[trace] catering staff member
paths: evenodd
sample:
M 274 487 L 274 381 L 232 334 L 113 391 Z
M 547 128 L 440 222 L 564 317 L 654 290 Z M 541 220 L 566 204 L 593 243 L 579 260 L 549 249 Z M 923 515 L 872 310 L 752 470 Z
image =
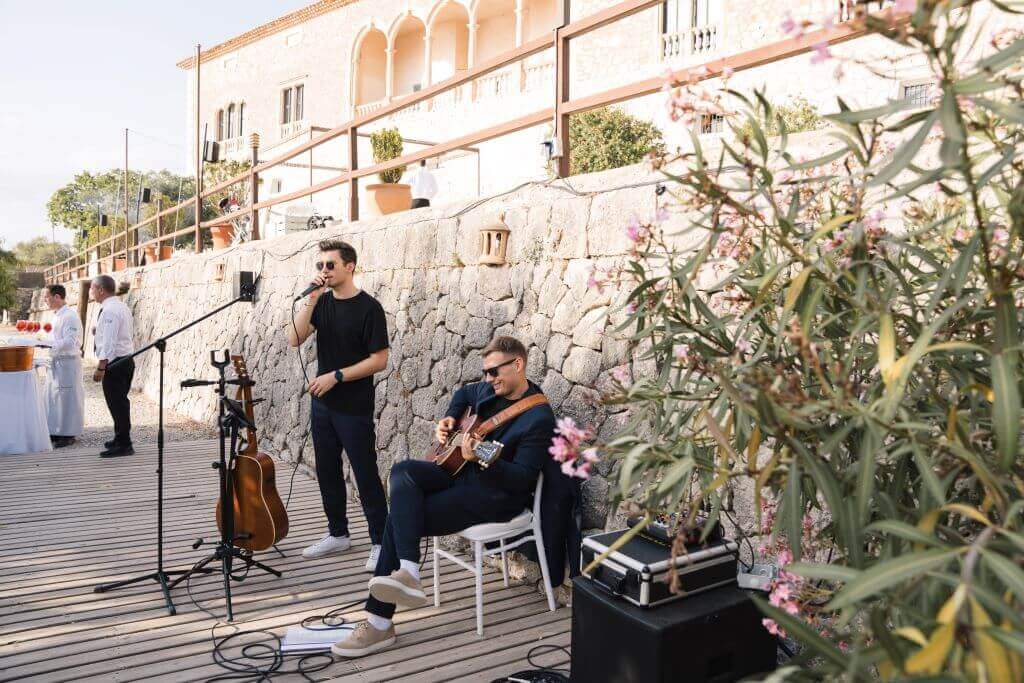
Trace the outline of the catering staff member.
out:
M 114 423 L 115 438 L 105 443 L 106 449 L 100 453 L 100 457 L 116 457 L 134 454 L 131 437 L 130 404 L 128 396 L 135 370 L 134 361 L 130 359 L 107 368 L 116 360 L 133 354 L 133 320 L 129 308 L 116 296 L 116 282 L 108 275 L 101 275 L 92 280 L 90 292 L 94 300 L 101 305 L 95 332 L 95 346 L 98 365 L 93 377 L 94 381 L 101 382 L 105 399 Z
M 46 390 L 48 423 L 51 440 L 55 448 L 66 447 L 83 433 L 84 393 L 81 354 L 83 328 L 76 311 L 66 305 L 66 289 L 61 285 L 55 284 L 46 286 L 45 300 L 53 313 L 51 334 L 49 335 L 51 366 Z

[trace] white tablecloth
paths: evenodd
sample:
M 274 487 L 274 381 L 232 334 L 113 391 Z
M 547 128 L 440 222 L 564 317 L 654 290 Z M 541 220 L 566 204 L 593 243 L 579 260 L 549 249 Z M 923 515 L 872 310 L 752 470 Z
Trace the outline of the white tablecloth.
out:
M 0 411 L 0 454 L 13 454 L 39 452 L 51 450 L 44 398 L 36 370 L 19 372 L 0 372 L 0 403 L 4 407 Z

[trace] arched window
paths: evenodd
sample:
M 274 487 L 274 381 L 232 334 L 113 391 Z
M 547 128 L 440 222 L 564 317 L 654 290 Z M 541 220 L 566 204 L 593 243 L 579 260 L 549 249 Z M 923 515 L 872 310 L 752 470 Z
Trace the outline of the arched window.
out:
M 234 103 L 229 105 L 227 112 L 227 130 L 226 135 L 227 139 L 232 139 L 236 136 L 235 127 L 236 123 L 235 118 L 235 112 L 236 108 Z
M 238 105 L 237 135 L 240 136 L 244 136 L 245 110 L 245 103 L 243 102 Z
M 216 140 L 221 141 L 225 139 L 225 129 L 224 110 L 218 110 L 216 116 Z

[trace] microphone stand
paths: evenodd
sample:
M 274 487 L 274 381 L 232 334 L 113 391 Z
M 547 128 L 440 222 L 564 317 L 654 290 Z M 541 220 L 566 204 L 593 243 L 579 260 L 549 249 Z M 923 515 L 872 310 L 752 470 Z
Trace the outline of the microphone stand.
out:
M 149 580 L 157 582 L 161 588 L 169 614 L 176 615 L 176 609 L 170 596 L 171 576 L 178 574 L 184 575 L 186 570 L 165 570 L 163 563 L 163 485 L 164 441 L 164 382 L 165 354 L 167 341 L 182 332 L 240 302 L 246 301 L 254 302 L 258 280 L 249 285 L 241 286 L 239 294 L 236 298 L 160 338 L 129 355 L 118 359 L 108 365 L 108 369 L 127 361 L 153 348 L 159 352 L 159 392 L 157 446 L 157 562 L 155 570 L 129 579 L 98 585 L 94 588 L 94 593 L 102 593 L 129 585 Z

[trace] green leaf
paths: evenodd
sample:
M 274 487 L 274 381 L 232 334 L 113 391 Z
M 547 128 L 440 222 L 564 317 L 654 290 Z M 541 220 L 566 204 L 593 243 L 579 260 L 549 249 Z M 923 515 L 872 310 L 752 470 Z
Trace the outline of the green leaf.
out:
M 1015 651 L 1024 657 L 1024 634 L 1014 631 L 1007 631 L 997 627 L 988 627 L 985 631 L 989 636 Z
M 1004 469 L 1009 469 L 1017 456 L 1020 428 L 1021 404 L 1014 362 L 1006 355 L 1011 352 L 1004 351 L 993 355 L 991 362 L 992 386 L 994 397 L 992 420 L 999 455 Z
M 680 481 L 684 477 L 692 471 L 694 466 L 694 460 L 692 456 L 688 455 L 669 468 L 657 489 L 658 494 L 663 495 L 673 489 Z
M 845 670 L 849 664 L 848 657 L 824 638 L 820 634 L 801 619 L 775 607 L 758 596 L 751 596 L 759 609 L 768 617 L 772 619 L 790 635 L 816 655 L 820 656 L 840 671 Z
M 873 531 L 880 532 L 887 535 L 894 535 L 912 542 L 924 544 L 931 546 L 941 546 L 941 543 L 933 535 L 929 534 L 914 526 L 897 520 L 881 520 L 866 527 L 865 531 L 871 532 Z
M 809 579 L 819 579 L 833 581 L 849 582 L 854 580 L 862 573 L 856 569 L 841 565 L 799 562 L 786 565 L 785 570 Z
M 938 119 L 939 114 L 937 110 L 932 112 L 920 127 L 913 137 L 901 146 L 896 152 L 891 163 L 882 169 L 869 181 L 869 185 L 878 185 L 886 183 L 895 178 L 900 172 L 906 168 L 915 157 L 923 145 L 924 141 Z
M 812 266 L 807 266 L 792 280 L 787 290 L 785 298 L 783 311 L 780 317 L 780 323 L 788 320 L 789 314 L 793 309 L 804 287 L 810 276 L 816 269 Z
M 802 495 L 801 474 L 799 461 L 795 455 L 791 461 L 786 486 L 786 492 L 783 501 L 785 515 L 781 516 L 785 523 L 785 529 L 787 537 L 794 560 L 800 560 L 802 553 L 801 543 L 802 525 L 802 520 L 804 508 Z
M 1012 593 L 1017 596 L 1024 596 L 1024 572 L 1012 561 L 993 551 L 982 548 L 981 552 L 983 556 L 983 562 L 992 572 L 998 576 Z
M 830 114 L 823 116 L 824 119 L 851 124 L 856 124 L 868 121 L 873 121 L 879 118 L 912 108 L 916 105 L 906 100 L 896 100 L 886 105 L 857 111 L 847 110 L 834 114 Z
M 899 583 L 945 565 L 958 555 L 965 551 L 965 547 L 955 549 L 936 549 L 906 554 L 877 564 L 863 572 L 858 578 L 848 584 L 824 607 L 828 610 L 838 610 L 874 596 L 883 591 Z

